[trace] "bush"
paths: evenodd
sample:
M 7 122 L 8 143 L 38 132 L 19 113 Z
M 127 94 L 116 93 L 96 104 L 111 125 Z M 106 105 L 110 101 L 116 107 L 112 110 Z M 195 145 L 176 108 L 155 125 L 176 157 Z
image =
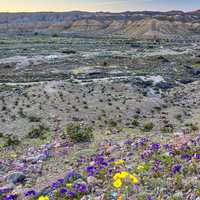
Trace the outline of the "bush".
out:
M 16 137 L 18 136 L 14 136 L 9 135 L 5 136 L 4 137 L 6 141 L 4 145 L 4 147 L 10 146 L 13 145 L 18 145 L 20 142 L 18 138 Z
M 135 127 L 139 126 L 139 121 L 135 119 L 132 121 L 132 125 Z
M 28 116 L 29 121 L 32 122 L 40 122 L 41 120 L 41 118 L 36 116 Z
M 34 139 L 35 138 L 45 139 L 46 137 L 45 138 L 46 133 L 50 130 L 42 125 L 38 125 L 40 126 L 37 128 L 35 128 L 28 133 L 28 138 Z
M 108 121 L 109 126 L 112 127 L 117 127 L 117 122 L 111 119 L 111 120 Z
M 151 122 L 147 122 L 149 123 L 145 123 L 143 129 L 142 130 L 146 132 L 152 131 L 151 130 L 154 128 L 154 124 Z
M 176 114 L 175 117 L 177 120 L 181 121 L 182 119 L 182 115 L 180 114 Z
M 185 126 L 188 127 L 193 131 L 198 131 L 199 129 L 198 125 L 193 123 L 186 123 Z
M 172 133 L 173 131 L 173 127 L 161 127 L 160 130 L 162 133 Z
M 60 36 L 56 33 L 51 36 L 53 37 L 58 37 Z
M 91 127 L 82 126 L 82 125 L 75 123 L 76 124 L 72 123 L 73 124 L 69 124 L 66 129 L 68 135 L 70 139 L 74 142 L 86 142 L 90 141 L 93 137 L 93 131 Z

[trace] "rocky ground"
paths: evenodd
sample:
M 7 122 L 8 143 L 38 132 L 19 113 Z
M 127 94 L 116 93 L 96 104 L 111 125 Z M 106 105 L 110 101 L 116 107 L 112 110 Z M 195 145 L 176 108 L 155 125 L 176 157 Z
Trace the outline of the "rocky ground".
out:
M 39 38 L 42 36 L 36 36 L 28 41 L 19 38 L 10 42 L 4 37 L 0 54 L 0 74 L 1 78 L 0 93 L 0 199 L 80 199 L 84 200 L 139 199 L 185 199 L 198 200 L 200 193 L 200 170 L 199 166 L 200 158 L 199 142 L 200 92 L 200 64 L 199 49 L 197 44 L 183 44 L 136 42 L 125 40 L 110 40 L 100 39 L 94 40 L 54 38 Z M 12 50 L 11 43 L 20 47 Z

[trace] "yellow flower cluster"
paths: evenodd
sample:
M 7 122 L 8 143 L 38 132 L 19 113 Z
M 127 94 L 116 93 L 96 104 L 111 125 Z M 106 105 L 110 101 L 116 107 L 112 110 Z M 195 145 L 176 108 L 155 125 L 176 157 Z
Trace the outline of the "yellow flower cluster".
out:
M 68 188 L 72 188 L 72 183 L 67 183 L 66 186 Z
M 134 175 L 133 175 L 126 171 L 124 171 L 116 173 L 113 177 L 114 180 L 113 185 L 115 188 L 120 188 L 122 185 L 123 180 L 127 178 L 129 178 L 131 180 L 132 184 L 136 184 L 140 182 L 139 181 L 138 178 Z
M 145 171 L 145 166 L 146 165 L 142 164 L 137 166 L 137 170 L 141 172 L 144 171 Z
M 50 200 L 48 196 L 41 196 L 37 199 L 40 200 Z
M 113 163 L 116 165 L 126 164 L 125 163 L 125 161 L 121 159 L 122 160 L 118 160 Z

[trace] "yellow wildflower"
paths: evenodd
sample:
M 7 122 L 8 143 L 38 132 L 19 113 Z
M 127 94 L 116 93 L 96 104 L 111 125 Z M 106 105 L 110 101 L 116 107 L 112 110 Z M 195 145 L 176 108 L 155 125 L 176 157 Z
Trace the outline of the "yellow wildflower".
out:
M 129 174 L 128 172 L 124 171 L 122 172 L 119 173 L 119 172 L 114 175 L 113 179 L 115 180 L 119 179 L 123 179 L 127 177 Z
M 134 184 L 140 183 L 139 182 L 139 181 L 137 177 L 133 175 L 129 175 L 133 183 Z
M 50 200 L 48 196 L 41 196 L 37 199 L 40 200 Z
M 124 179 L 125 178 L 130 174 L 126 171 L 124 171 L 120 173 L 120 178 Z
M 113 186 L 116 188 L 120 188 L 122 186 L 122 182 L 121 179 L 118 179 L 113 182 Z
M 122 160 L 118 160 L 114 162 L 116 166 L 117 165 L 124 164 L 125 162 L 125 161 L 121 159 Z
M 137 169 L 139 171 L 144 171 L 145 169 L 144 164 L 143 166 L 142 164 L 138 166 Z
M 66 187 L 71 188 L 72 188 L 72 183 L 68 183 L 67 182 Z
M 17 156 L 18 155 L 14 152 L 13 151 L 10 155 L 11 158 L 16 158 Z
M 113 178 L 115 180 L 122 178 L 121 177 L 121 173 L 116 173 Z

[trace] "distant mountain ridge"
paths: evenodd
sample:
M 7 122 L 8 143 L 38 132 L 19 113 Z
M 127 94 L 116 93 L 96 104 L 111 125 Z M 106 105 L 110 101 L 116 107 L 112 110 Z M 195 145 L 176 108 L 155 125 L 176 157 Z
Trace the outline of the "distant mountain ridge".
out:
M 84 12 L 80 11 L 62 12 L 49 12 L 27 13 L 0 13 L 0 33 L 21 34 L 43 33 L 44 34 L 67 34 L 85 36 L 93 35 L 102 36 L 117 36 L 129 38 L 142 38 L 149 39 L 156 38 L 171 39 L 178 38 L 182 39 L 189 38 L 200 38 L 200 10 L 190 12 L 176 11 L 163 12 L 155 11 L 143 11 L 133 12 L 129 11 L 120 13 L 100 12 Z

